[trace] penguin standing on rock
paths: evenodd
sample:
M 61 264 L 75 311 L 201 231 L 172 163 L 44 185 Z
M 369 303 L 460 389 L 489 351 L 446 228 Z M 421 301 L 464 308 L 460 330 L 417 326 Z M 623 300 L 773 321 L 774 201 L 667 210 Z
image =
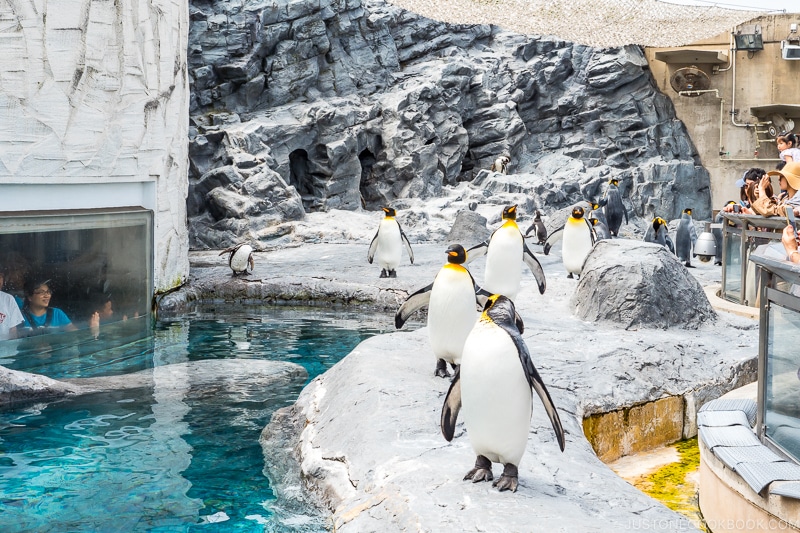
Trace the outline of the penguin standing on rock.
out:
M 671 253 L 675 253 L 675 247 L 668 233 L 668 227 L 667 223 L 663 218 L 655 217 L 646 232 L 643 241 L 647 242 L 659 244 L 669 249 Z
M 590 214 L 588 219 L 592 227 L 594 234 L 594 241 L 597 242 L 597 241 L 611 239 L 610 233 L 605 223 L 596 216 L 596 211 L 592 211 Z
M 613 237 L 617 237 L 624 217 L 626 225 L 628 222 L 628 213 L 623 204 L 621 195 L 618 188 L 619 182 L 616 178 L 612 178 L 609 182 L 605 197 L 600 201 L 599 205 L 603 206 L 607 224 L 610 233 Z
M 467 257 L 466 250 L 459 244 L 454 244 L 447 248 L 447 262 L 441 269 L 432 283 L 410 295 L 398 310 L 395 316 L 396 329 L 400 329 L 409 317 L 420 308 L 428 306 L 427 324 L 430 344 L 437 359 L 435 375 L 439 377 L 449 377 L 447 366 L 448 361 L 455 369 L 460 364 L 464 343 L 476 321 L 478 314 L 476 309 L 477 295 L 491 296 L 477 286 L 469 271 L 463 266 Z
M 684 209 L 677 228 L 676 233 L 675 252 L 680 261 L 684 262 L 685 267 L 694 268 L 691 262 L 692 253 L 698 237 L 693 221 L 691 208 Z
M 253 247 L 247 244 L 241 243 L 225 249 L 218 255 L 221 256 L 227 253 L 229 254 L 228 263 L 235 277 L 240 274 L 248 274 L 248 265 L 251 272 L 254 268 Z
M 402 248 L 404 244 L 412 265 L 414 261 L 414 255 L 409 241 L 395 218 L 396 214 L 395 209 L 388 207 L 381 207 L 385 214 L 374 237 L 371 242 L 368 253 L 368 261 L 371 265 L 376 258 L 381 269 L 380 278 L 396 278 L 396 269 L 400 262 Z
M 491 295 L 480 319 L 467 337 L 460 366 L 451 384 L 443 405 L 440 424 L 443 435 L 448 442 L 453 439 L 459 411 L 463 409 L 463 418 L 470 443 L 477 457 L 474 467 L 463 478 L 475 482 L 493 480 L 492 463 L 504 464 L 503 474 L 492 484 L 501 491 L 516 491 L 518 486 L 518 466 L 526 448 L 532 412 L 532 392 L 536 391 L 552 424 L 560 449 L 565 449 L 565 434 L 557 411 L 546 387 L 534 365 L 527 347 L 521 336 L 521 322 L 511 300 L 501 295 Z
M 571 215 L 563 226 L 550 234 L 544 246 L 544 254 L 548 256 L 552 245 L 560 239 L 563 239 L 562 248 L 562 261 L 570 279 L 576 275 L 580 276 L 583 264 L 595 244 L 595 232 L 590 222 L 584 218 L 585 211 L 582 206 L 578 205 L 573 207 Z
M 543 270 L 539 262 L 527 246 L 520 230 L 516 223 L 517 209 L 516 205 L 505 207 L 502 213 L 503 225 L 494 232 L 489 239 L 467 250 L 468 261 L 483 255 L 487 255 L 483 288 L 491 293 L 504 295 L 513 300 L 519 292 L 521 280 L 521 260 L 528 266 L 537 282 L 540 294 L 544 294 L 546 287 L 546 282 Z
M 508 174 L 508 165 L 510 162 L 510 158 L 507 154 L 503 154 L 495 159 L 493 163 L 490 168 L 491 171 L 496 172 L 503 174 Z

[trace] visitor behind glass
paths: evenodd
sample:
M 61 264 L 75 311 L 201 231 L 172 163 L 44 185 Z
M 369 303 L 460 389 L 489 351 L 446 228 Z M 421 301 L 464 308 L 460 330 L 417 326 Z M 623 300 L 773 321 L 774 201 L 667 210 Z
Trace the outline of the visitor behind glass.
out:
M 17 327 L 23 323 L 24 319 L 16 302 L 13 296 L 2 291 L 6 275 L 6 267 L 0 264 L 0 340 L 13 339 L 17 337 Z
M 70 319 L 60 308 L 50 307 L 52 292 L 49 279 L 34 279 L 26 282 L 24 288 L 25 298 L 22 313 L 25 322 L 19 332 L 19 336 L 37 335 L 62 331 L 72 331 L 77 329 Z

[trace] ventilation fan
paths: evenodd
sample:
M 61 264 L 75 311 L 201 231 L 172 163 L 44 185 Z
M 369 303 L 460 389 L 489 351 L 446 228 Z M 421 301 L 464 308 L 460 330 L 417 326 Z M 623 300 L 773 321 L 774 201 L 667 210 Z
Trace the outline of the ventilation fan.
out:
M 710 79 L 707 74 L 695 66 L 691 66 L 678 69 L 673 74 L 670 79 L 670 85 L 676 92 L 681 93 L 692 91 L 703 91 L 709 89 L 711 84 Z M 688 93 L 683 95 L 692 97 L 699 96 L 699 93 Z
M 779 114 L 773 114 L 770 118 L 772 123 L 767 130 L 771 137 L 775 138 L 782 132 L 791 132 L 795 127 L 794 121 L 790 118 L 786 118 Z

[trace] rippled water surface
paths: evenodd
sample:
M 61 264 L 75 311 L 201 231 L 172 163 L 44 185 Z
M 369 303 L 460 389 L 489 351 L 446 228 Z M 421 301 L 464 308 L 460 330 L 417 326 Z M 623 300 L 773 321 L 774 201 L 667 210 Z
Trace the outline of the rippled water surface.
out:
M 203 309 L 188 317 L 160 321 L 153 332 L 143 319 L 104 327 L 97 341 L 87 331 L 0 343 L 0 365 L 60 379 L 128 376 L 110 390 L 50 404 L 29 405 L 0 413 L 0 532 L 132 531 L 320 531 L 323 521 L 311 511 L 288 516 L 273 513 L 276 501 L 264 472 L 264 457 L 257 438 L 274 410 L 292 403 L 308 381 L 338 361 L 364 339 L 389 328 L 390 319 L 379 315 L 371 318 L 348 313 L 300 309 L 249 308 L 221 306 Z M 293 362 L 307 370 L 269 374 L 264 363 L 252 359 Z

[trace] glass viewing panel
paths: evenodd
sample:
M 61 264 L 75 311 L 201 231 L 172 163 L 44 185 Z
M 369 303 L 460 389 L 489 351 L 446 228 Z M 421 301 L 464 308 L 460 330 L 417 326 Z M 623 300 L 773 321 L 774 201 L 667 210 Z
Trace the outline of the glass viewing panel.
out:
M 781 306 L 771 300 L 768 316 L 767 349 L 764 422 L 766 436 L 800 462 L 800 353 L 797 349 L 800 344 L 800 313 Z
M 0 271 L 5 271 L 3 292 L 13 295 L 20 307 L 28 311 L 22 315 L 30 317 L 31 303 L 39 313 L 42 306 L 61 309 L 77 329 L 89 328 L 91 316 L 97 311 L 100 324 L 149 315 L 153 281 L 152 212 L 141 207 L 102 210 L 0 214 Z M 50 327 L 35 328 L 17 327 L 17 337 L 63 330 L 55 327 L 56 312 L 49 312 Z
M 726 236 L 725 247 L 725 284 L 723 288 L 723 295 L 725 299 L 739 303 L 742 297 L 742 266 L 741 255 L 742 237 L 741 233 L 728 231 Z

